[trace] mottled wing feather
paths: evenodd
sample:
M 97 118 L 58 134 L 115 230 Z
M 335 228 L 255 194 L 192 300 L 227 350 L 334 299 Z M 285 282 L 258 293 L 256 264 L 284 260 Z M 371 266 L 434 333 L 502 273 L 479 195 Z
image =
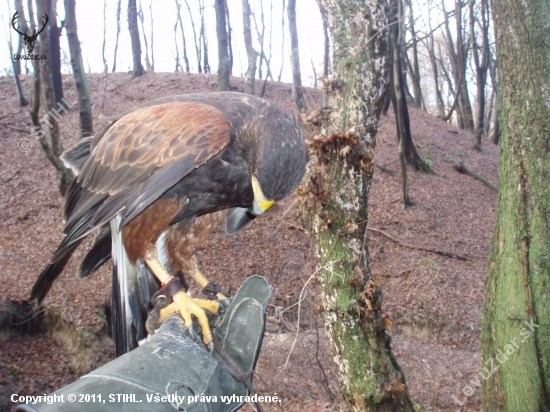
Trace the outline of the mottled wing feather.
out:
M 90 157 L 82 167 L 69 195 L 66 212 L 66 243 L 82 237 L 123 210 L 122 226 L 134 217 L 195 168 L 200 166 L 230 142 L 230 124 L 219 110 L 206 104 L 195 102 L 173 102 L 139 109 L 130 113 L 114 123 L 99 141 L 92 141 Z

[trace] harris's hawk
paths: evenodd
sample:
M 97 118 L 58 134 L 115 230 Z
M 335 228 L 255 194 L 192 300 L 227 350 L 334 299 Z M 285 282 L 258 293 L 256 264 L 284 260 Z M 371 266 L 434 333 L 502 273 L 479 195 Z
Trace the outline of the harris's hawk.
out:
M 296 119 L 273 103 L 257 97 L 240 93 L 222 92 L 168 97 L 152 101 L 119 118 L 92 137 L 84 139 L 63 154 L 62 160 L 77 174 L 66 196 L 64 238 L 48 265 L 38 279 L 31 293 L 31 299 L 42 300 L 76 248 L 87 235 L 98 230 L 95 242 L 80 265 L 79 275 L 84 278 L 113 257 L 113 332 L 118 356 L 136 347 L 138 341 L 146 336 L 144 324 L 150 307 L 150 298 L 157 288 L 173 280 L 171 273 L 182 271 L 194 277 L 203 288 L 209 283 L 198 269 L 193 256 L 196 248 L 214 231 L 225 217 L 227 234 L 236 233 L 277 201 L 289 195 L 299 183 L 305 171 L 306 151 Z M 174 295 L 172 304 L 161 311 L 161 320 L 173 312 L 180 312 L 189 329 L 194 315 L 203 329 L 203 340 L 208 346 L 212 339 L 204 309 L 215 313 L 219 307 L 216 301 L 190 298 L 183 289 Z

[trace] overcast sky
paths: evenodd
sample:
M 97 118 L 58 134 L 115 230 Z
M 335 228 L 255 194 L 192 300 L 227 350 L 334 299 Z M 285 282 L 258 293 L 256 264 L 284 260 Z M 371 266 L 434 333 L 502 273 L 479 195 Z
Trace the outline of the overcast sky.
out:
M 176 0 L 141 0 L 144 17 L 145 30 L 150 47 L 150 6 L 152 1 L 155 71 L 160 72 L 173 72 L 175 68 L 175 44 L 173 27 L 176 21 Z M 323 36 L 320 14 L 315 0 L 297 0 L 297 19 L 303 84 L 313 85 L 312 61 L 318 73 L 321 71 L 323 55 Z M 94 72 L 103 72 L 102 48 L 103 38 L 103 1 L 95 0 L 76 0 L 78 32 L 82 45 L 84 64 Z M 281 67 L 283 51 L 282 18 L 282 0 L 273 0 L 273 13 L 270 0 L 249 0 L 252 9 L 256 11 L 257 22 L 261 31 L 260 11 L 263 4 L 266 29 L 265 53 L 269 56 L 269 28 L 273 18 L 272 48 L 272 58 L 271 69 L 276 80 Z M 228 0 L 233 40 L 234 61 L 233 72 L 235 76 L 239 76 L 246 71 L 247 62 L 243 37 L 241 0 Z M 121 29 L 117 59 L 117 71 L 129 71 L 132 67 L 131 47 L 127 21 L 127 0 L 122 0 Z M 215 32 L 215 23 L 214 0 L 205 0 L 205 17 L 208 34 L 209 59 L 212 72 L 217 72 L 217 44 Z M 117 0 L 107 0 L 106 52 L 109 69 L 112 69 L 116 34 L 116 18 Z M 187 44 L 187 52 L 192 72 L 197 72 L 197 67 L 193 33 L 190 16 L 184 0 L 179 0 L 182 6 L 181 12 Z M 14 46 L 18 40 L 17 34 L 11 28 L 11 18 L 14 12 L 12 0 L 0 0 L 0 11 L 3 23 L 2 38 L 11 35 Z M 282 81 L 291 82 L 290 53 L 290 43 L 285 12 L 284 55 Z M 0 43 L 0 70 L 3 75 L 11 66 L 6 39 Z M 191 9 L 198 35 L 200 20 L 198 0 L 187 0 Z M 68 47 L 65 31 L 61 40 L 62 53 L 68 58 Z M 63 1 L 58 0 L 58 23 L 64 19 Z M 181 64 L 185 68 L 182 57 L 182 40 L 178 28 L 178 46 L 180 54 Z M 145 67 L 145 44 L 141 36 L 142 60 Z M 253 19 L 252 21 L 253 38 L 257 38 Z M 256 39 L 255 47 L 259 52 L 259 44 Z M 67 67 L 63 72 L 70 72 Z M 140 0 L 136 0 L 139 8 Z

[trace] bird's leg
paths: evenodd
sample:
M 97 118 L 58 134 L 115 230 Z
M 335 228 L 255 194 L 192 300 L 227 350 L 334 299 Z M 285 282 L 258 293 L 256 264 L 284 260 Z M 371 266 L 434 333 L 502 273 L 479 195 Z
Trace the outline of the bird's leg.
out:
M 218 287 L 212 283 L 208 281 L 208 279 L 203 275 L 201 271 L 195 268 L 195 269 L 191 270 L 188 272 L 190 276 L 194 278 L 201 287 L 203 290 L 210 291 L 209 286 L 212 286 L 217 289 Z M 217 294 L 216 295 L 218 299 L 224 299 L 227 297 L 220 292 L 214 291 L 212 291 Z
M 206 346 L 210 348 L 212 344 L 212 333 L 204 310 L 207 310 L 216 315 L 219 309 L 219 303 L 215 301 L 203 299 L 191 298 L 184 290 L 180 290 L 172 296 L 173 302 L 166 307 L 160 310 L 160 315 L 159 322 L 161 323 L 170 315 L 176 313 L 180 313 L 191 336 L 194 337 L 194 333 L 192 327 L 192 315 L 196 317 L 202 330 L 203 341 Z M 160 281 L 163 286 L 175 278 L 170 275 L 157 258 L 146 259 L 146 263 Z

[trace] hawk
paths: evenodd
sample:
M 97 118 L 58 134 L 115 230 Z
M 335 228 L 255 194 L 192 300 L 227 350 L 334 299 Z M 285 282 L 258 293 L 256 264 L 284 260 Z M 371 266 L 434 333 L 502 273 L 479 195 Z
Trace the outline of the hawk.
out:
M 234 92 L 221 92 L 167 97 L 152 101 L 120 117 L 92 137 L 84 139 L 63 154 L 62 159 L 76 174 L 66 196 L 64 237 L 48 265 L 37 279 L 30 297 L 42 301 L 74 251 L 87 235 L 98 231 L 95 241 L 80 265 L 79 276 L 86 277 L 113 257 L 113 333 L 118 356 L 134 348 L 146 335 L 144 324 L 148 314 L 152 294 L 161 286 L 170 282 L 178 271 L 191 275 L 204 289 L 211 285 L 198 269 L 194 256 L 195 249 L 226 219 L 226 234 L 236 233 L 278 201 L 289 195 L 299 183 L 305 171 L 306 150 L 297 119 L 274 104 L 258 97 Z M 203 332 L 203 343 L 211 345 L 212 337 L 204 309 L 216 314 L 219 304 L 213 300 L 191 298 L 183 289 L 175 294 L 171 305 L 161 310 L 160 321 L 172 313 L 179 312 L 190 330 L 193 316 L 197 318 Z

